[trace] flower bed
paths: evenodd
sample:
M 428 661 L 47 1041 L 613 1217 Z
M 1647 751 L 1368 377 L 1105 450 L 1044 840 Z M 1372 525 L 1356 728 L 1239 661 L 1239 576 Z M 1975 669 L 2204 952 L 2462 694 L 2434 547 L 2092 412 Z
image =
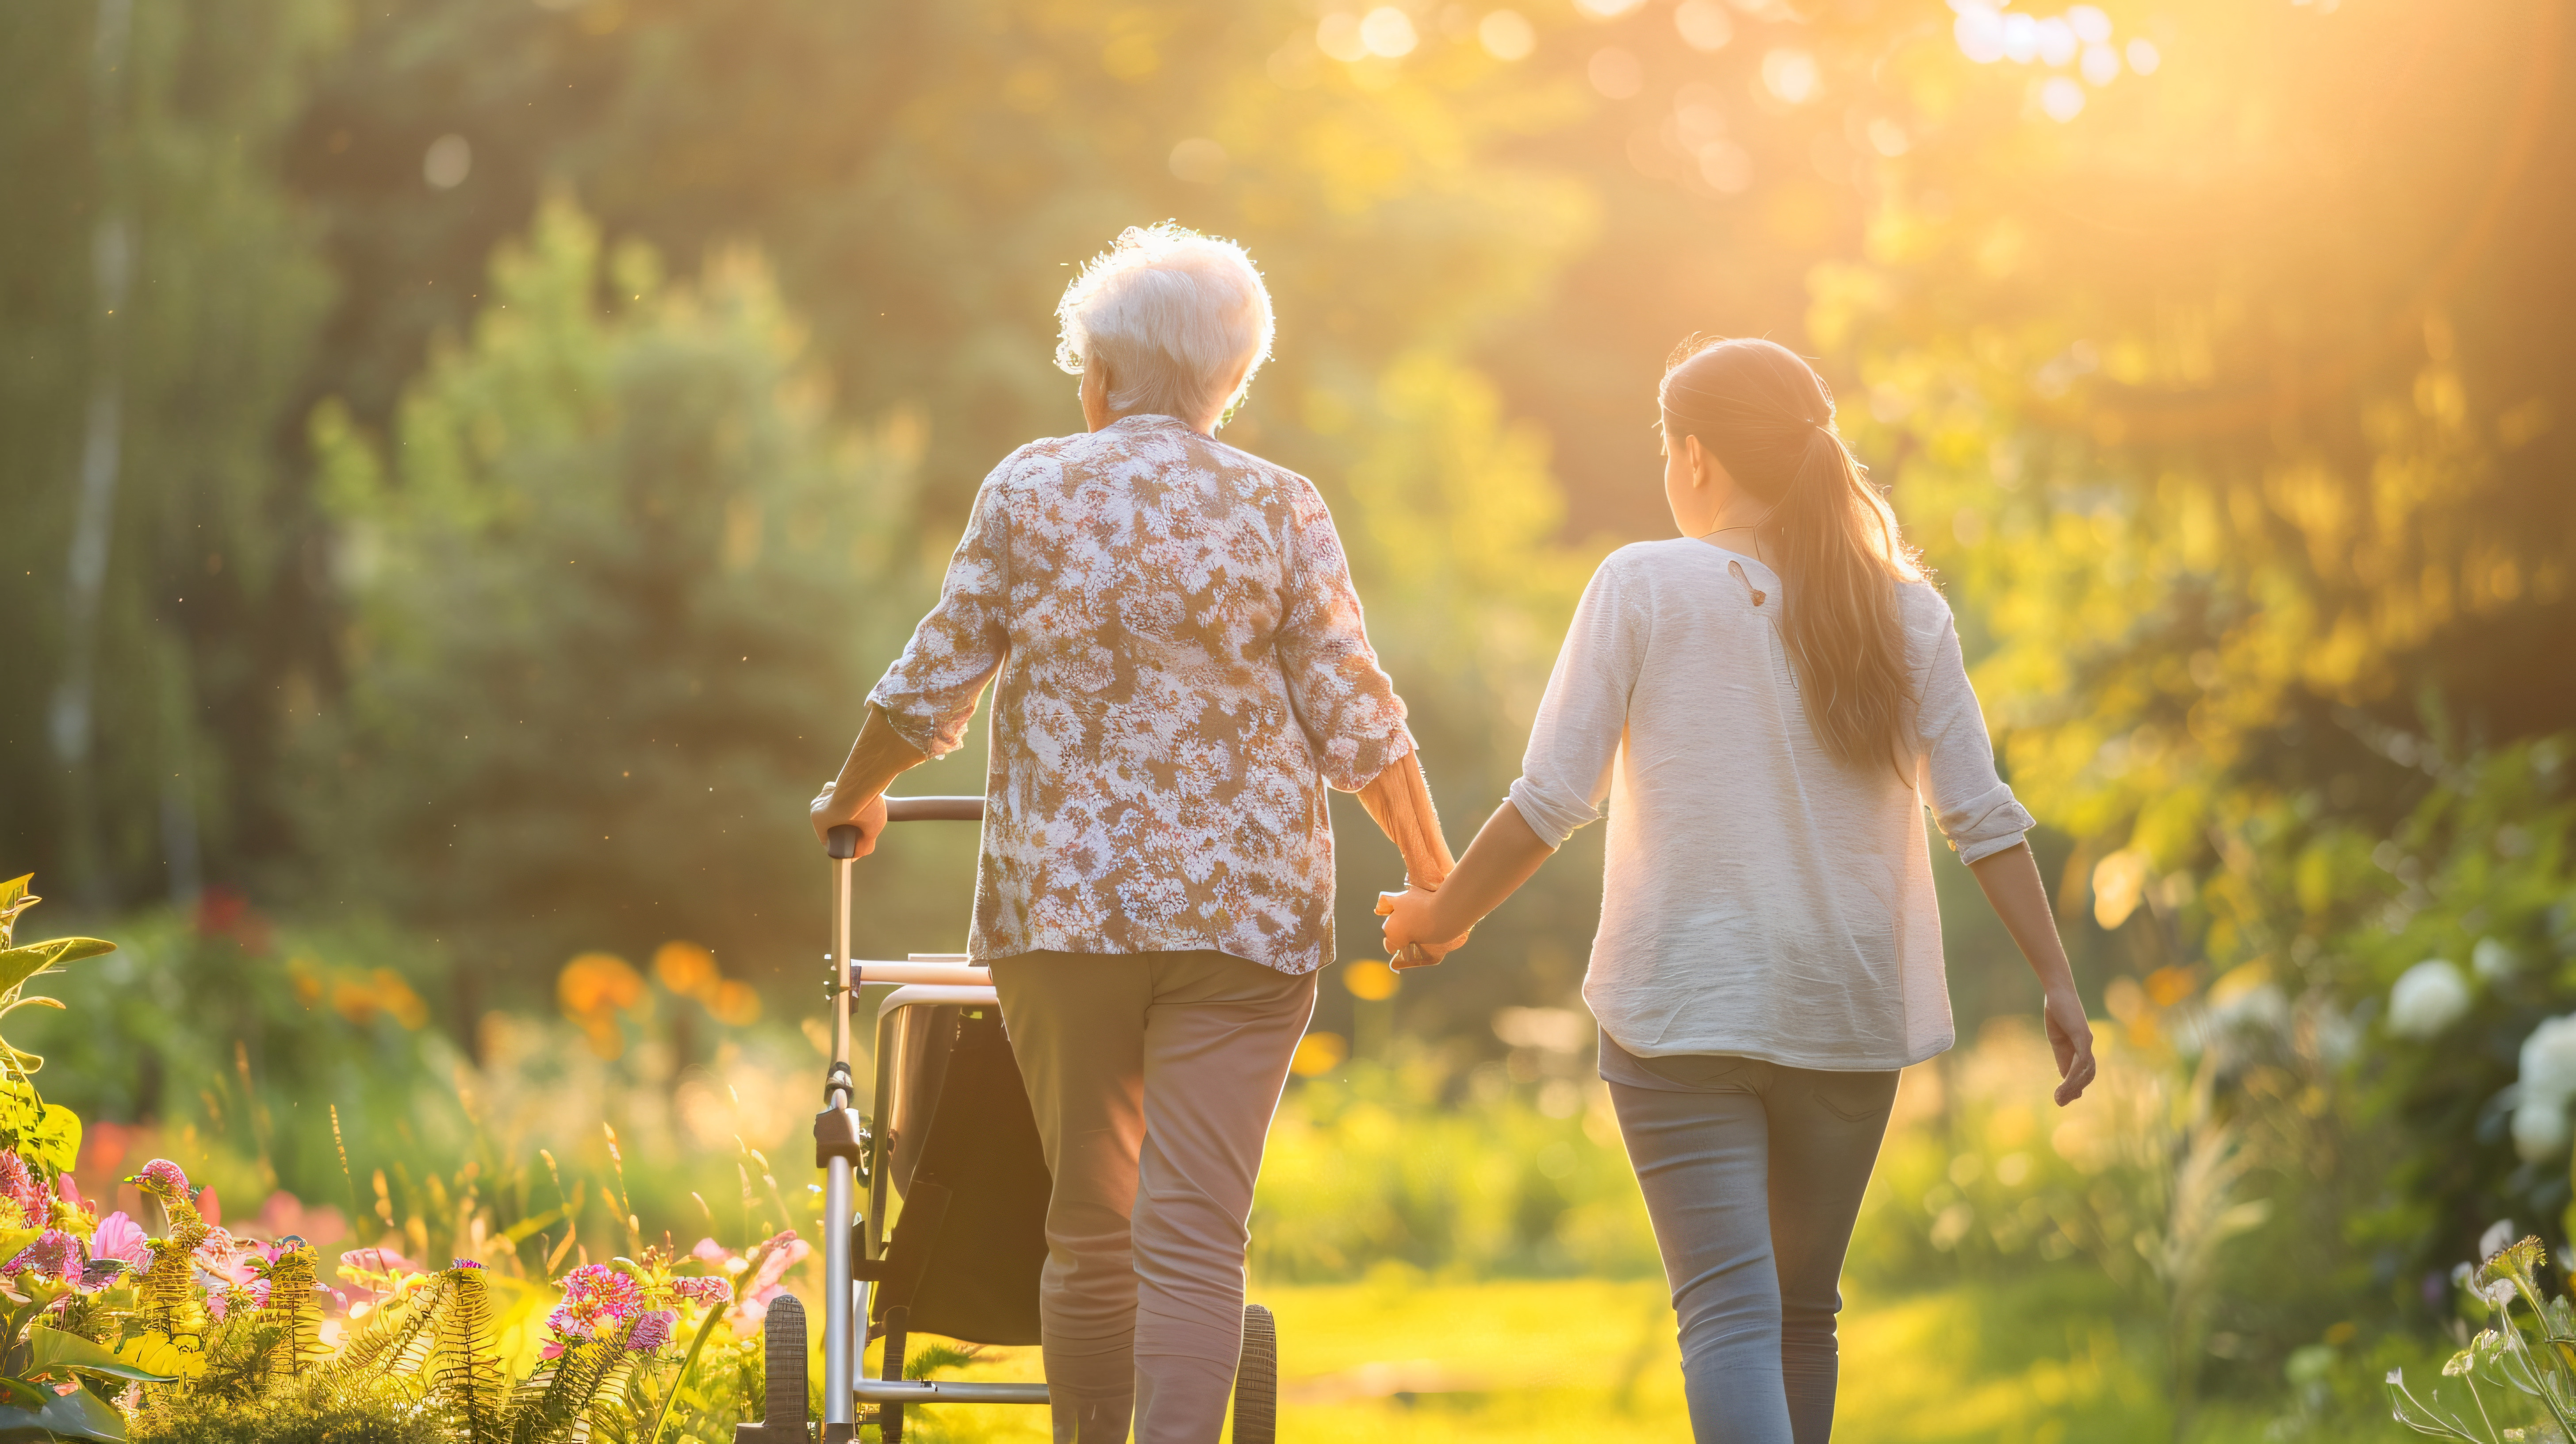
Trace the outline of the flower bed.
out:
M 32 1078 L 42 1061 L 0 1041 L 0 1437 L 121 1441 L 331 1441 L 335 1444 L 554 1444 L 724 1440 L 760 1384 L 759 1324 L 785 1270 L 809 1251 L 793 1232 L 780 1232 L 740 1256 L 707 1239 L 687 1254 L 652 1246 L 603 1264 L 579 1259 L 558 1278 L 530 1277 L 513 1249 L 487 1263 L 463 1257 L 435 1269 L 379 1247 L 344 1251 L 327 1279 L 313 1247 L 295 1234 L 262 1240 L 223 1229 L 177 1163 L 155 1158 L 130 1178 L 159 1232 L 119 1210 L 97 1217 L 72 1176 L 82 1125 L 69 1109 L 44 1101 Z M 16 1006 L 60 1004 L 20 994 L 27 981 L 63 963 L 112 951 L 112 944 L 82 937 L 15 946 L 14 923 L 36 900 L 23 877 L 0 885 L 0 1018 Z M 547 1259 L 547 1274 L 564 1265 L 567 1247 Z

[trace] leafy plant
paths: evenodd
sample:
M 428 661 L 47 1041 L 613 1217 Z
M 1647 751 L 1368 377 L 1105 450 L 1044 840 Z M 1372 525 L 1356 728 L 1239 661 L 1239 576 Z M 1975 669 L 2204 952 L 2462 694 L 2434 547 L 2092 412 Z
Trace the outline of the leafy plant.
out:
M 2480 1444 L 2565 1444 L 2576 1435 L 2576 1309 L 2565 1296 L 2545 1297 L 2537 1277 L 2547 1253 L 2539 1237 L 2526 1237 L 2492 1255 L 2474 1274 L 2475 1292 L 2496 1318 L 2441 1368 L 2442 1379 L 2420 1396 L 2407 1386 L 2401 1368 L 2388 1372 L 2386 1385 L 2396 1420 L 2422 1434 Z M 2498 1414 L 2512 1421 L 2537 1412 L 2540 1420 L 2517 1428 L 2499 1424 Z

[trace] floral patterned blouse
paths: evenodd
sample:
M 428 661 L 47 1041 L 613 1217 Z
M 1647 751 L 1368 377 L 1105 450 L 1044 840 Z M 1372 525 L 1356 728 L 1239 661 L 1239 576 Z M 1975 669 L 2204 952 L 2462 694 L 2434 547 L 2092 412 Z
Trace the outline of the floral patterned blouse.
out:
M 959 746 L 983 686 L 997 676 L 986 816 L 969 953 L 979 961 L 1037 951 L 1116 954 L 1209 948 L 1297 975 L 1333 962 L 1333 847 L 1322 785 L 1355 792 L 1413 749 L 1404 706 L 1376 661 L 1331 517 L 1311 482 L 1161 416 L 1129 416 L 1097 432 L 1035 442 L 1010 455 L 984 482 L 936 603 L 870 697 L 907 741 L 935 760 Z

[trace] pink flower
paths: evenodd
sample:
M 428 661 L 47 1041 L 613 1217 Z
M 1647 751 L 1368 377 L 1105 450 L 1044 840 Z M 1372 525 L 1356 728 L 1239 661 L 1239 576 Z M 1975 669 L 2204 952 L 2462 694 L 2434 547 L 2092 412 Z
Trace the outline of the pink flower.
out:
M 733 1294 L 729 1280 L 712 1276 L 693 1276 L 674 1279 L 672 1285 L 674 1293 L 683 1300 L 702 1305 L 712 1305 L 728 1302 Z
M 563 1279 L 564 1300 L 548 1315 L 548 1327 L 561 1341 L 592 1339 L 644 1312 L 643 1286 L 632 1276 L 607 1265 L 593 1264 L 572 1269 Z
M 665 1309 L 645 1312 L 636 1321 L 626 1340 L 626 1347 L 633 1352 L 653 1353 L 668 1345 L 672 1339 L 677 1316 L 674 1311 Z
M 812 1249 L 790 1229 L 773 1236 L 753 1251 L 751 1266 L 737 1292 L 737 1301 L 727 1320 L 738 1333 L 746 1333 L 763 1322 L 770 1302 L 786 1291 L 781 1279 L 787 1270 L 811 1255 Z
M 44 1278 L 59 1278 L 78 1275 L 83 1261 L 79 1243 L 72 1235 L 59 1230 L 47 1229 L 36 1242 L 0 1266 L 0 1274 L 14 1275 L 23 1270 L 32 1270 Z
M 42 1227 L 50 1215 L 44 1184 L 16 1152 L 0 1152 L 0 1194 L 16 1204 L 27 1225 Z
M 164 1199 L 180 1199 L 189 1197 L 191 1192 L 184 1170 L 176 1163 L 166 1159 L 155 1159 L 146 1164 L 142 1170 L 129 1181 L 135 1183 L 142 1191 Z
M 382 1274 L 415 1273 L 424 1272 L 420 1267 L 398 1254 L 381 1248 L 370 1247 L 345 1251 L 339 1256 L 342 1268 Z
M 144 1231 L 124 1212 L 116 1211 L 99 1221 L 90 1244 L 91 1258 L 120 1260 L 138 1270 L 149 1266 L 150 1256 Z
M 236 1238 L 226 1230 L 216 1227 L 194 1252 L 193 1261 L 205 1272 L 229 1284 L 245 1285 L 258 1276 L 259 1266 L 273 1260 L 273 1250 L 254 1241 Z

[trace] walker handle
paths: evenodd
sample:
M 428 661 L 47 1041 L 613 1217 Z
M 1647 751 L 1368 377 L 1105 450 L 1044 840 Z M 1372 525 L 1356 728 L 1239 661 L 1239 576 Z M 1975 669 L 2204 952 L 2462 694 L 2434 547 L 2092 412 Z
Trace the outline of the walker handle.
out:
M 827 832 L 827 855 L 834 860 L 847 860 L 855 857 L 861 831 L 855 826 L 846 824 L 833 827 Z
M 985 815 L 985 799 L 980 796 L 943 796 L 901 797 L 887 796 L 885 800 L 889 822 L 916 821 L 982 821 Z

